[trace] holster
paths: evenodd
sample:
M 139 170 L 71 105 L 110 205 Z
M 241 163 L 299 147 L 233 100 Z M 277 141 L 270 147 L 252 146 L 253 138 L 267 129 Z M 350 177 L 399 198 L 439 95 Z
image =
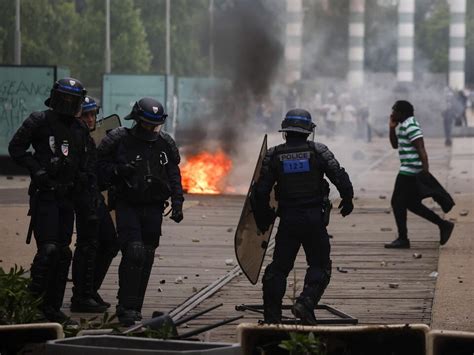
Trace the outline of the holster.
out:
M 331 202 L 328 197 L 325 197 L 323 201 L 323 208 L 322 210 L 323 222 L 325 226 L 328 226 L 330 221 L 330 215 L 332 208 L 333 207 Z

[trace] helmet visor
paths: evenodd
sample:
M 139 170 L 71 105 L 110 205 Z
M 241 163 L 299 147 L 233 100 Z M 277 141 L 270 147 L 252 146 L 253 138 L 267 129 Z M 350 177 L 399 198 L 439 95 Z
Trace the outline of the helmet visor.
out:
M 53 90 L 51 96 L 49 103 L 49 107 L 51 107 L 55 112 L 66 115 L 71 116 L 78 116 L 80 113 L 83 99 L 82 96 L 78 96 L 64 93 Z

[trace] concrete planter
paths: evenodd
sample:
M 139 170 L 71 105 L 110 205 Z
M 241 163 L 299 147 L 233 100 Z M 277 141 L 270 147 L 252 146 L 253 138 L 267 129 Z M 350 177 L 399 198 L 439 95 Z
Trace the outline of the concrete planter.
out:
M 282 340 L 289 339 L 289 332 L 315 333 L 327 346 L 327 355 L 343 354 L 348 355 L 426 355 L 426 337 L 430 327 L 423 324 L 403 325 L 346 326 L 310 326 L 276 325 L 260 325 L 244 323 L 238 326 L 238 335 L 242 348 L 243 354 L 262 354 L 259 348 L 263 348 L 267 354 L 288 354 L 285 350 L 277 348 Z
M 28 353 L 40 353 L 44 347 L 44 343 L 49 340 L 60 339 L 64 338 L 64 334 L 62 326 L 58 323 L 32 323 L 28 324 L 4 325 L 0 326 L 0 354 L 15 354 L 25 347 L 29 348 Z
M 428 335 L 428 355 L 450 355 L 454 354 L 459 355 L 470 355 L 474 354 L 474 332 L 453 331 L 439 330 L 431 330 Z
M 241 355 L 241 349 L 239 344 L 235 344 L 185 341 L 162 340 L 131 337 L 102 335 L 100 336 L 85 336 L 60 340 L 50 341 L 46 344 L 46 355 L 61 355 L 59 354 L 75 355 L 85 354 L 90 355 L 109 353 L 125 355 L 144 354 L 180 354 L 205 355 L 209 354 L 236 355 Z

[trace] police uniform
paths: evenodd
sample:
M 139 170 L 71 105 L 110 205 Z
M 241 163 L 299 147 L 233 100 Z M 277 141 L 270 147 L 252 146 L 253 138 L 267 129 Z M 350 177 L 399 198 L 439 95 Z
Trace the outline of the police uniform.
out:
M 308 112 L 300 109 L 289 110 L 282 124 L 282 132 L 286 132 L 286 143 L 270 148 L 263 161 L 261 175 L 255 187 L 255 193 L 257 204 L 257 223 L 260 230 L 266 230 L 272 219 L 263 217 L 271 215 L 269 204 L 271 190 L 275 186 L 275 196 L 278 203 L 277 215 L 281 218 L 275 240 L 275 246 L 272 263 L 267 266 L 262 280 L 265 321 L 269 323 L 281 323 L 281 306 L 286 287 L 286 279 L 293 267 L 296 256 L 301 245 L 304 249 L 308 266 L 305 278 L 303 290 L 297 299 L 292 312 L 306 324 L 315 324 L 313 309 L 320 299 L 329 283 L 331 275 L 330 243 L 323 217 L 323 204 L 328 192 L 324 175 L 336 186 L 342 198 L 341 213 L 347 216 L 352 210 L 353 189 L 348 175 L 325 145 L 306 140 L 315 127 Z
M 51 321 L 65 322 L 67 318 L 60 310 L 62 305 L 68 272 L 72 254 L 69 245 L 72 237 L 74 217 L 73 199 L 75 194 L 80 194 L 80 177 L 88 174 L 86 160 L 86 144 L 89 133 L 86 127 L 74 117 L 79 112 L 85 91 L 81 83 L 72 77 L 58 80 L 53 86 L 50 98 L 44 103 L 52 109 L 45 111 L 32 113 L 23 123 L 13 137 L 9 145 L 9 152 L 14 161 L 28 169 L 31 175 L 32 181 L 29 188 L 31 221 L 37 246 L 37 251 L 32 264 L 30 289 L 35 296 L 43 296 L 41 309 L 45 317 Z M 28 150 L 31 145 L 33 152 Z
M 111 305 L 102 299 L 98 292 L 113 259 L 117 254 L 119 249 L 115 227 L 100 190 L 97 178 L 97 149 L 93 139 L 89 136 L 87 142 L 87 163 L 92 173 L 83 182 L 85 191 L 75 199 L 76 224 L 77 235 L 76 244 L 72 264 L 72 277 L 73 283 L 71 303 L 71 312 L 103 312 Z M 82 106 L 82 114 L 93 112 L 95 117 L 99 108 L 93 98 L 86 96 Z M 92 131 L 95 127 L 95 121 L 94 126 L 88 128 Z
M 141 310 L 154 259 L 155 250 L 158 246 L 161 234 L 162 217 L 166 200 L 171 199 L 173 213 L 171 218 L 179 223 L 182 219 L 182 205 L 184 201 L 179 167 L 180 157 L 178 149 L 173 139 L 167 134 L 161 131 L 144 129 L 144 125 L 153 125 L 160 128 L 166 117 L 162 105 L 154 99 L 144 98 L 136 102 L 131 114 L 125 118 L 138 121 L 132 129 L 122 127 L 111 131 L 103 140 L 98 148 L 99 156 L 99 169 L 114 190 L 118 239 L 123 256 L 119 268 L 119 286 L 117 312 L 118 318 L 123 325 L 130 325 L 141 318 Z

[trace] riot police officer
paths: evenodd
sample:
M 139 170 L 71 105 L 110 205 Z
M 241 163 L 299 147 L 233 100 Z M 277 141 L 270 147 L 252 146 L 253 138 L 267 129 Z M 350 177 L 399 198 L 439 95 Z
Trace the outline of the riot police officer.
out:
M 37 245 L 37 251 L 31 267 L 31 280 L 30 289 L 33 294 L 42 297 L 41 311 L 49 321 L 67 322 L 68 318 L 61 310 L 68 273 L 72 255 L 69 245 L 72 237 L 74 218 L 73 197 L 80 185 L 78 181 L 79 177 L 88 174 L 86 162 L 86 144 L 89 133 L 86 127 L 76 118 L 80 113 L 86 91 L 78 80 L 71 78 L 65 78 L 54 82 L 50 96 L 45 102 L 49 109 L 41 112 L 33 112 L 23 123 L 13 137 L 9 145 L 9 152 L 14 161 L 28 169 L 32 180 L 29 188 L 30 202 L 31 225 Z M 33 153 L 28 149 L 32 145 Z
M 113 130 L 103 139 L 98 148 L 99 160 L 99 169 L 114 190 L 116 198 L 115 205 L 118 236 L 122 257 L 119 269 L 119 280 L 118 303 L 116 313 L 122 325 L 132 325 L 136 321 L 141 320 L 141 310 L 154 259 L 155 250 L 159 244 L 161 232 L 162 217 L 166 201 L 171 197 L 172 211 L 171 218 L 178 223 L 183 219 L 182 206 L 184 202 L 179 165 L 180 157 L 178 149 L 173 139 L 161 129 L 167 116 L 161 103 L 152 98 L 145 97 L 135 103 L 131 112 L 125 119 L 135 121 L 135 125 L 130 129 L 122 127 Z
M 292 311 L 295 316 L 301 319 L 304 324 L 316 324 L 314 309 L 322 296 L 330 280 L 331 274 L 330 246 L 329 238 L 323 218 L 323 206 L 327 191 L 324 175 L 336 186 L 342 199 L 339 206 L 341 215 L 346 216 L 353 211 L 353 188 L 348 175 L 335 158 L 333 154 L 325 145 L 308 140 L 308 136 L 313 133 L 315 126 L 308 111 L 301 109 L 291 109 L 282 121 L 280 132 L 284 132 L 286 143 L 270 148 L 263 161 L 260 178 L 255 186 L 256 211 L 255 215 L 258 228 L 262 231 L 266 231 L 275 218 L 274 213 L 269 204 L 270 194 L 275 183 L 275 196 L 278 203 L 277 214 L 280 220 L 272 262 L 267 266 L 262 280 L 263 286 L 264 321 L 268 323 L 281 323 L 281 307 L 286 288 L 286 279 L 293 267 L 300 245 L 304 248 L 308 267 L 305 277 L 303 290 L 295 302 Z
M 77 239 L 72 264 L 72 279 L 74 285 L 72 289 L 71 312 L 104 312 L 111 304 L 104 301 L 98 292 L 113 258 L 118 254 L 118 245 L 115 227 L 109 212 L 99 188 L 96 172 L 97 168 L 97 150 L 93 139 L 89 136 L 87 143 L 87 163 L 92 174 L 83 180 L 85 193 L 80 194 L 75 201 Z M 100 108 L 92 97 L 86 96 L 82 105 L 81 119 L 88 127 L 90 131 L 95 130 L 97 114 Z

